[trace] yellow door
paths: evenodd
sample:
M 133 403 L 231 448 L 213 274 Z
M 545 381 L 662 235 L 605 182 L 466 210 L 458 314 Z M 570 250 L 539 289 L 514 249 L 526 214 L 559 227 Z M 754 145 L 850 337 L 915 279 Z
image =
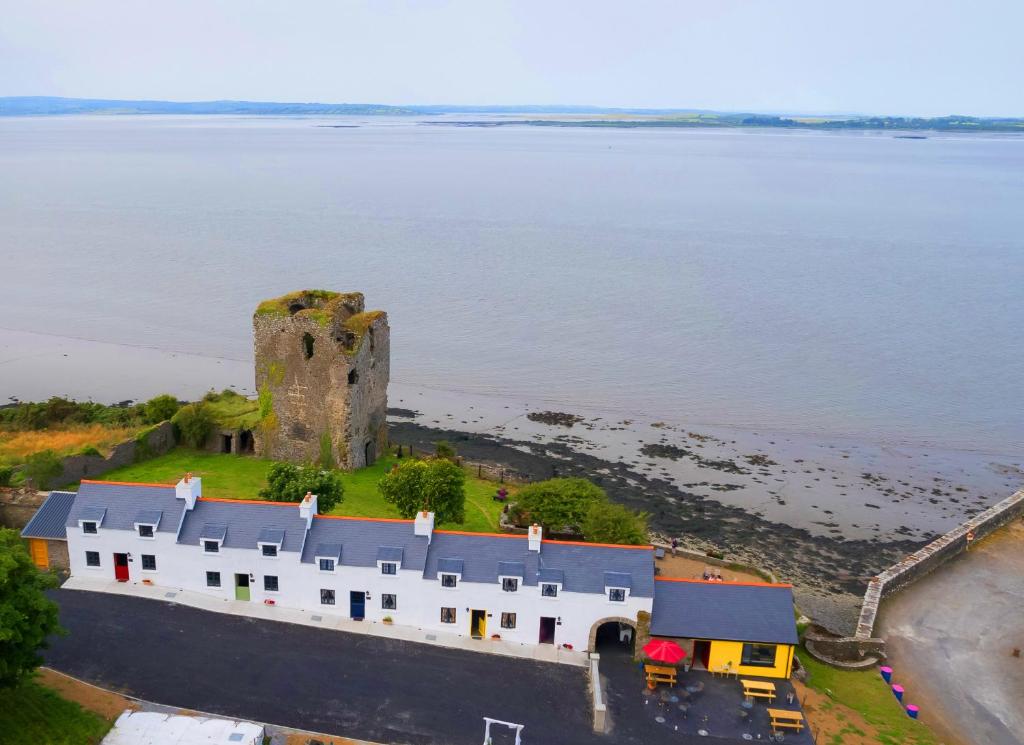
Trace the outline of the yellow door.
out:
M 48 554 L 46 542 L 40 539 L 31 539 L 29 543 L 30 554 L 34 563 L 41 569 L 48 569 Z

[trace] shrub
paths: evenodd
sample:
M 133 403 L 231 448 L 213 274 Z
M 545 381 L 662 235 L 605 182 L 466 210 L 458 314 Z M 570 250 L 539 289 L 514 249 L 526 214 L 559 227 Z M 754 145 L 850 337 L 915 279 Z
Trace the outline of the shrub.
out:
M 156 424 L 171 419 L 181 407 L 177 400 L 174 396 L 167 394 L 161 394 L 151 399 L 144 404 L 145 419 L 148 424 Z
M 14 468 L 10 466 L 0 466 L 0 486 L 10 486 L 14 472 Z
M 321 434 L 319 443 L 320 449 L 318 464 L 322 469 L 333 469 L 336 465 L 334 460 L 333 451 L 333 446 L 329 432 L 325 432 Z
M 378 485 L 385 501 L 395 505 L 402 517 L 413 518 L 419 510 L 426 509 L 434 512 L 436 523 L 463 523 L 465 518 L 465 473 L 461 467 L 446 459 L 424 460 L 413 460 L 409 459 L 395 466 L 381 480 Z
M 556 478 L 527 485 L 520 490 L 516 498 L 516 511 L 518 519 L 528 523 L 536 522 L 542 525 L 546 531 L 558 533 L 571 532 L 578 532 L 591 506 L 608 500 L 604 490 L 586 479 L 578 478 Z
M 318 512 L 328 513 L 344 500 L 344 484 L 340 474 L 336 471 L 321 469 L 311 466 L 299 466 L 288 463 L 276 463 L 269 469 L 266 488 L 260 491 L 260 496 L 271 501 L 286 502 L 300 502 L 308 491 L 318 497 Z
M 435 443 L 435 457 L 450 460 L 456 460 L 457 454 L 455 447 L 445 440 L 440 440 Z
M 76 455 L 83 456 L 99 457 L 103 457 L 101 452 L 93 445 L 87 445 L 77 452 Z
M 46 450 L 29 455 L 26 459 L 24 470 L 26 476 L 37 489 L 48 489 L 51 481 L 59 476 L 63 471 L 62 460 L 51 450 Z
M 208 408 L 203 402 L 183 406 L 172 418 L 172 422 L 176 428 L 183 442 L 193 448 L 202 448 L 214 426 L 213 417 Z
M 588 510 L 582 524 L 583 533 L 587 541 L 593 542 L 634 545 L 643 545 L 649 543 L 646 529 L 647 515 L 643 513 L 636 513 L 622 505 L 605 501 L 593 503 Z

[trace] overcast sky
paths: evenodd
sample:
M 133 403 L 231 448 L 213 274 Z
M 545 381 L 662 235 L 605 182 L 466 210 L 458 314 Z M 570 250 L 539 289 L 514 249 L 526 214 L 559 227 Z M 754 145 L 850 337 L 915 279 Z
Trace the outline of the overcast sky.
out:
M 1024 115 L 1024 0 L 665 0 L 507 0 L 394 2 L 387 0 L 161 0 L 0 0 L 0 94 L 175 100 L 241 99 L 271 101 L 500 104 L 556 103 L 735 110 L 915 114 Z

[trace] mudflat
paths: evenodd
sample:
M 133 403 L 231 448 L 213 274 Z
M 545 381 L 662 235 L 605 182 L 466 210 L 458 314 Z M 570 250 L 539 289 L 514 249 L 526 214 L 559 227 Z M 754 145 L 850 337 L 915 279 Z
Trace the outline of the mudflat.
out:
M 945 742 L 993 745 L 1021 745 L 1024 741 L 1024 707 L 1020 706 L 1024 683 L 1024 559 L 1024 522 L 1016 520 L 953 561 L 886 601 L 882 606 L 878 629 L 888 642 L 889 661 L 894 670 L 894 677 L 906 690 L 906 701 L 921 705 L 921 718 L 929 723 Z

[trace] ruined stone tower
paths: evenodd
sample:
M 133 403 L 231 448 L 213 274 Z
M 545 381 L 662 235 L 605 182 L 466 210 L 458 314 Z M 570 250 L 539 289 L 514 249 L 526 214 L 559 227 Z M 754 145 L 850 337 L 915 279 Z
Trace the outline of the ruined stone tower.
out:
M 362 293 L 342 293 L 320 290 L 304 290 L 260 303 L 253 316 L 256 385 L 259 396 L 260 423 L 254 432 L 256 453 L 262 456 L 292 462 L 329 462 L 350 470 L 371 464 L 386 445 L 386 412 L 389 375 L 389 329 L 386 312 L 365 310 Z

